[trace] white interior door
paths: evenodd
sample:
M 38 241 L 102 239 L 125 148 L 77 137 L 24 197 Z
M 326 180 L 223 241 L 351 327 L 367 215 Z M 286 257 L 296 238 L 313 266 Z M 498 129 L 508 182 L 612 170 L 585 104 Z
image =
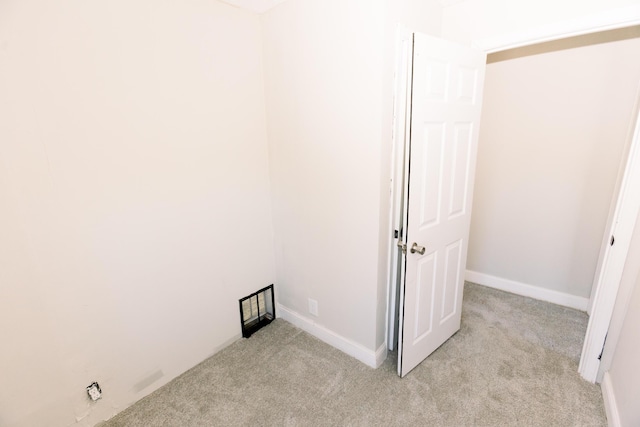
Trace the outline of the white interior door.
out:
M 471 208 L 486 57 L 484 52 L 425 35 L 414 34 L 412 88 L 408 197 L 405 276 L 400 317 L 398 372 L 404 376 L 460 329 L 461 309 L 471 213 Z

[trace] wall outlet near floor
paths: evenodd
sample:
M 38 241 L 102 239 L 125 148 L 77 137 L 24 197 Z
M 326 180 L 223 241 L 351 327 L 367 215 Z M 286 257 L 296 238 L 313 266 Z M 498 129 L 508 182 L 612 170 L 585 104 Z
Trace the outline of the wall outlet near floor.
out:
M 309 298 L 308 301 L 309 308 L 309 312 L 311 315 L 318 316 L 318 304 L 317 300 L 316 300 Z
M 86 387 L 87 392 L 89 397 L 92 401 L 96 401 L 101 398 L 101 389 L 98 383 L 97 382 L 93 382 L 93 383 Z

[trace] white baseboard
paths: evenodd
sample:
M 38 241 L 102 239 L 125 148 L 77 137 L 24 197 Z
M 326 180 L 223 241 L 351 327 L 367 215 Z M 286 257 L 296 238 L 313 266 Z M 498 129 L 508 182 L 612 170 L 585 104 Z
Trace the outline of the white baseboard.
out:
M 601 384 L 601 388 L 604 402 L 605 409 L 609 427 L 621 427 L 621 423 L 615 397 L 612 386 L 610 377 L 608 372 L 605 372 L 603 380 Z
M 583 311 L 587 310 L 589 303 L 589 299 L 527 284 L 482 273 L 466 270 L 465 280 L 474 283 L 519 295 L 528 297 Z
M 277 317 L 281 318 L 312 335 L 324 342 L 340 350 L 367 365 L 373 368 L 378 368 L 387 357 L 387 352 L 386 343 L 383 343 L 375 352 L 336 333 L 318 324 L 312 320 L 277 303 Z
M 382 365 L 382 363 L 386 360 L 388 353 L 387 345 L 385 341 L 378 349 L 375 353 L 375 364 L 374 368 L 377 368 Z

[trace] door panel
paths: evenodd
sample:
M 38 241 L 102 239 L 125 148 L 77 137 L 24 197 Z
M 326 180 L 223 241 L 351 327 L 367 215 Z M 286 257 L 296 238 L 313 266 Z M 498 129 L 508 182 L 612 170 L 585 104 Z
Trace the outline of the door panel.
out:
M 443 171 L 441 168 L 444 151 L 444 146 L 445 126 L 441 123 L 427 123 L 424 127 L 423 149 L 421 163 L 425 165 L 420 172 L 422 181 L 421 185 L 420 206 L 420 228 L 425 229 L 439 225 L 439 221 L 442 191 L 442 177 Z
M 472 143 L 471 139 L 472 133 L 472 125 L 457 123 L 454 127 L 454 154 L 453 163 L 451 171 L 451 195 L 448 219 L 452 219 L 458 215 L 464 215 L 466 211 L 467 194 L 471 161 L 471 157 Z
M 461 306 L 468 241 L 479 124 L 486 57 L 484 53 L 446 41 L 415 33 L 414 38 L 409 175 L 406 243 L 407 247 L 399 352 L 399 373 L 404 376 L 459 329 L 461 320 Z M 418 250 L 410 251 L 415 242 Z
M 442 301 L 442 308 L 440 320 L 440 324 L 444 323 L 452 316 L 456 315 L 458 306 L 456 305 L 459 290 L 457 286 L 461 278 L 462 246 L 462 241 L 458 240 L 447 247 L 446 251 L 444 287 Z
M 433 294 L 435 287 L 436 279 L 435 275 L 436 271 L 436 254 L 429 254 L 421 259 L 418 265 L 418 276 L 416 294 L 416 307 L 433 306 Z M 432 318 L 431 313 L 425 311 L 417 313 L 414 328 L 413 338 L 415 343 L 421 340 L 432 331 Z

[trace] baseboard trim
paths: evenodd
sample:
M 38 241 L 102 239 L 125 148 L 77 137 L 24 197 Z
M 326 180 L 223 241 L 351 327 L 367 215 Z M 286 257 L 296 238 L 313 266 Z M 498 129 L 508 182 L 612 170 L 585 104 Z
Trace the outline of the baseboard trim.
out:
M 589 303 L 589 299 L 539 287 L 474 271 L 466 269 L 465 280 L 485 286 L 508 292 L 515 294 L 532 298 L 583 311 L 587 310 Z
M 375 352 L 334 332 L 306 317 L 280 304 L 277 304 L 277 316 L 283 319 L 328 344 L 338 349 L 352 357 L 373 368 L 379 367 L 386 358 L 387 354 L 386 343 L 383 343 Z
M 385 341 L 378 349 L 375 354 L 375 366 L 373 367 L 377 368 L 381 366 L 382 364 L 386 359 L 388 355 L 388 351 L 386 342 Z
M 601 384 L 601 388 L 604 402 L 605 409 L 609 427 L 621 427 L 621 423 L 618 410 L 614 392 L 612 386 L 610 377 L 608 372 L 605 372 L 603 380 Z

